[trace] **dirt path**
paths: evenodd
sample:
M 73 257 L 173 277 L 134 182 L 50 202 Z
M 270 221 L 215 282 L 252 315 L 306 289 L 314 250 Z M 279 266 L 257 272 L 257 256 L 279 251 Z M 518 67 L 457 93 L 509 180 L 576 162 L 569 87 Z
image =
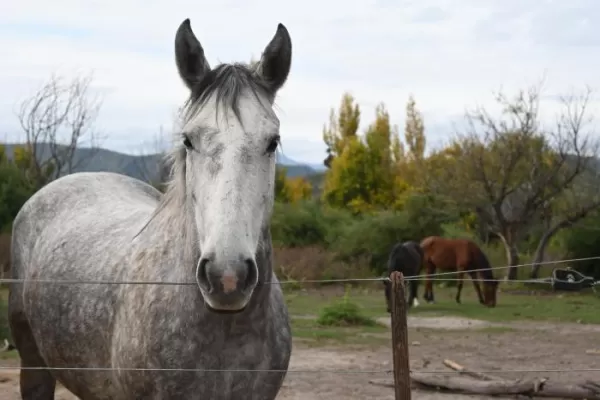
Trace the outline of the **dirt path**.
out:
M 591 372 L 541 373 L 502 373 L 497 370 L 526 369 L 553 369 L 600 368 L 600 355 L 586 353 L 587 350 L 600 348 L 600 326 L 595 325 L 532 323 L 491 324 L 487 322 L 451 317 L 424 318 L 420 317 L 409 317 L 411 369 L 424 371 L 443 370 L 442 359 L 449 358 L 473 369 L 491 371 L 495 374 L 513 378 L 525 376 L 543 376 L 558 380 L 583 379 L 598 379 L 598 373 Z M 373 386 L 367 382 L 371 379 L 385 379 L 386 375 L 374 374 L 294 373 L 290 372 L 277 400 L 310 400 L 314 399 L 339 400 L 393 400 L 392 389 Z M 347 347 L 314 348 L 301 341 L 295 341 L 290 370 L 391 370 L 391 353 L 388 347 L 371 349 Z M 18 392 L 18 376 L 16 372 L 6 373 L 0 370 L 0 400 L 20 399 Z M 420 391 L 415 391 L 412 399 L 427 400 L 460 400 L 493 399 L 490 397 L 453 395 Z M 61 388 L 56 400 L 72 400 L 76 399 Z

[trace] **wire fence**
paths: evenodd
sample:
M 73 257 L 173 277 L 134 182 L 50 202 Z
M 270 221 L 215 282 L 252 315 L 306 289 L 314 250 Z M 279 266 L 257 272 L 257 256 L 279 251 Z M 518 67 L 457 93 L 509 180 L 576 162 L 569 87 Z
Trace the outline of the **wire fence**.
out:
M 289 369 L 285 370 L 271 369 L 207 369 L 185 368 L 137 368 L 115 367 L 53 367 L 49 366 L 39 367 L 28 367 L 0 366 L 0 371 L 7 370 L 53 370 L 57 371 L 74 370 L 97 372 L 127 371 L 148 372 L 184 372 L 207 373 L 283 373 L 316 374 L 344 374 L 348 375 L 357 374 L 392 374 L 394 369 Z M 139 281 L 77 280 L 26 279 L 0 278 L 0 284 L 15 284 L 32 282 L 47 284 L 64 284 L 68 285 L 85 284 L 112 285 L 133 285 L 196 286 L 197 282 Z M 600 368 L 552 368 L 548 369 L 469 370 L 469 372 L 483 374 L 539 373 L 592 372 L 600 372 Z M 261 284 L 282 284 L 337 283 L 389 281 L 389 277 L 373 277 L 369 278 L 330 279 L 314 280 L 290 280 L 265 282 Z M 485 270 L 498 270 L 538 265 L 550 265 L 579 262 L 593 260 L 600 260 L 600 256 L 592 257 L 537 262 L 471 270 L 468 272 L 477 272 Z M 437 281 L 459 281 L 463 278 L 447 278 L 465 272 L 451 271 L 417 276 L 409 276 L 404 278 L 405 281 L 426 280 Z M 558 279 L 552 277 L 547 278 L 511 280 L 507 282 L 551 284 Z M 463 374 L 463 371 L 449 370 L 410 370 L 422 374 L 438 374 L 442 375 L 457 374 Z M 505 279 L 482 279 L 477 278 L 469 280 L 484 282 L 493 281 L 504 283 Z M 596 281 L 592 285 L 600 285 L 600 281 Z
M 137 368 L 103 367 L 20 367 L 0 366 L 0 371 L 5 370 L 44 370 L 67 371 L 79 370 L 95 372 L 125 371 L 136 372 L 192 372 L 215 373 L 247 373 L 251 372 L 260 373 L 289 373 L 320 374 L 324 373 L 339 374 L 391 374 L 395 371 L 392 369 L 377 369 L 373 370 L 367 369 L 278 369 L 205 369 L 183 368 Z M 496 369 L 492 370 L 474 370 L 468 369 L 470 373 L 490 374 L 531 373 L 553 373 L 576 372 L 600 372 L 600 368 L 574 368 L 570 369 L 520 369 L 500 370 Z M 412 370 L 409 372 L 416 372 L 424 374 L 463 374 L 463 371 L 449 370 Z
M 197 281 L 180 282 L 172 281 L 153 281 L 107 280 L 86 280 L 50 279 L 8 278 L 0 279 L 0 284 L 23 283 L 62 284 L 70 285 L 77 284 L 118 285 L 148 285 L 171 286 L 197 286 Z M 487 268 L 473 269 L 466 271 L 450 271 L 424 275 L 406 276 L 404 281 L 412 281 L 416 280 L 421 281 L 427 280 L 438 281 L 460 281 L 464 278 L 439 278 L 460 274 L 478 272 L 490 270 L 500 270 L 538 265 L 552 265 L 578 262 L 594 260 L 600 260 L 600 256 L 577 258 L 560 260 L 542 261 L 535 263 L 528 263 Z M 372 282 L 389 281 L 389 277 L 379 276 L 380 277 L 360 278 L 320 279 L 310 280 L 290 280 L 259 282 L 259 285 L 282 284 L 280 285 L 292 284 L 296 285 L 301 284 L 318 284 Z M 492 279 L 474 278 L 469 280 L 475 281 L 488 282 L 533 283 L 552 283 L 552 280 L 559 280 L 552 277 L 532 279 L 516 279 L 508 281 L 504 279 Z

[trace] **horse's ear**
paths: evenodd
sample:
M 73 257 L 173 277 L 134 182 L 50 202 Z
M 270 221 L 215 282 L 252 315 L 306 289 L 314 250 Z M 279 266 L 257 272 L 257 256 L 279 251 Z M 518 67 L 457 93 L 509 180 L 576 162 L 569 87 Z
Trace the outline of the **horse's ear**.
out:
M 288 31 L 283 24 L 279 23 L 276 33 L 264 50 L 257 68 L 257 72 L 267 84 L 269 89 L 273 95 L 281 88 L 287 79 L 291 68 L 292 48 L 291 38 Z
M 193 32 L 190 23 L 189 17 L 181 23 L 177 31 L 175 39 L 175 55 L 178 71 L 181 78 L 187 87 L 191 90 L 196 84 L 202 80 L 210 70 L 209 64 L 205 57 L 203 48 Z

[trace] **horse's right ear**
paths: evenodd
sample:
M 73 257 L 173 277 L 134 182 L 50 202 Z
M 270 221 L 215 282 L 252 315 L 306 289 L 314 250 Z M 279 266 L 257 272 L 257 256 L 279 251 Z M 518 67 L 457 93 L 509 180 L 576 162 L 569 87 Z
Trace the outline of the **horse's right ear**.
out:
M 194 86 L 203 79 L 210 70 L 209 64 L 205 57 L 203 48 L 193 32 L 191 28 L 190 19 L 188 18 L 181 23 L 176 33 L 175 42 L 175 55 L 178 71 L 181 78 L 187 87 L 191 90 Z

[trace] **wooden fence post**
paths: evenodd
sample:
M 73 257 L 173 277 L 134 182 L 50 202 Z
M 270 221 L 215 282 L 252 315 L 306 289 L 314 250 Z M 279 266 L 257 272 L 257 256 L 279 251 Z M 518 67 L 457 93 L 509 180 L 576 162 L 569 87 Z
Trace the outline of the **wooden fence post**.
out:
M 411 400 L 411 388 L 409 358 L 407 322 L 407 311 L 404 278 L 401 272 L 395 271 L 390 275 L 391 283 L 391 300 L 392 304 L 391 311 L 391 318 L 393 357 L 395 396 L 395 400 Z

